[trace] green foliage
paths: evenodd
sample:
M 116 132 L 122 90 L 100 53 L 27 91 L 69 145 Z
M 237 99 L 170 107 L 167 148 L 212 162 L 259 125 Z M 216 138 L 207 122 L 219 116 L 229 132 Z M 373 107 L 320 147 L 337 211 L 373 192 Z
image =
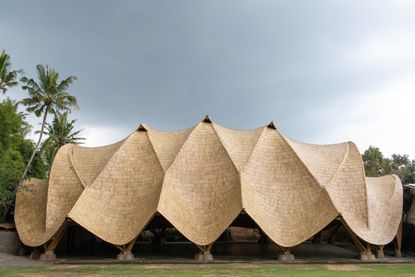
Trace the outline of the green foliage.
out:
M 33 142 L 25 137 L 30 132 L 30 125 L 26 122 L 23 114 L 18 112 L 18 104 L 9 99 L 0 102 L 0 218 L 3 218 L 3 213 L 14 201 L 14 191 L 19 181 L 19 179 L 34 147 Z M 39 154 L 34 159 L 33 165 L 31 169 L 28 173 L 29 177 L 46 178 L 46 166 Z
M 19 71 L 13 70 L 15 71 L 10 70 L 11 65 L 10 62 L 10 56 L 3 50 L 0 54 L 0 93 L 6 93 L 7 89 L 11 87 L 15 86 L 18 84 L 17 79 L 17 74 L 21 71 Z
M 382 153 L 378 147 L 369 146 L 369 147 L 364 153 L 362 157 L 363 160 L 366 173 L 366 176 L 370 177 L 374 177 L 383 175 L 388 173 L 383 172 L 385 171 L 385 159 Z
M 388 174 L 396 174 L 401 180 L 405 184 L 411 183 L 415 183 L 415 160 L 410 161 L 409 155 L 404 155 L 394 154 L 389 158 L 385 158 L 379 148 L 371 146 L 361 155 L 364 163 L 365 171 L 367 176 L 372 177 L 380 176 Z
M 30 127 L 24 120 L 23 114 L 17 112 L 17 104 L 13 101 L 8 98 L 1 102 L 0 111 L 0 153 L 9 147 L 15 137 L 23 137 L 27 135 L 30 131 Z
M 386 170 L 392 174 L 394 174 L 398 175 L 404 184 L 413 183 L 415 183 L 415 160 L 410 161 L 412 160 L 409 159 L 409 155 L 404 154 L 406 155 L 393 154 L 391 158 L 392 159 L 385 159 L 387 165 L 387 169 Z
M 26 138 L 30 132 L 31 126 L 26 122 L 23 114 L 18 112 L 18 103 L 9 99 L 0 102 L 0 220 L 2 219 L 14 202 L 16 190 L 26 177 L 46 178 L 47 168 L 43 159 L 47 157 L 47 164 L 49 167 L 51 158 L 56 150 L 62 143 L 77 142 L 82 139 L 77 137 L 80 131 L 72 132 L 75 120 L 68 122 L 67 113 L 57 115 L 57 119 L 46 132 L 50 137 L 45 144 L 50 154 L 46 155 L 38 152 L 46 124 L 48 112 L 56 115 L 60 111 L 69 111 L 73 108 L 78 108 L 77 101 L 67 90 L 70 85 L 76 78 L 71 76 L 63 80 L 59 80 L 59 75 L 57 71 L 47 66 L 37 65 L 38 82 L 26 77 L 20 78 L 23 84 L 22 89 L 28 91 L 29 97 L 23 99 L 20 103 L 26 106 L 29 113 L 33 113 L 38 117 L 43 115 L 42 125 L 36 146 L 31 140 Z M 3 50 L 0 54 L 0 93 L 5 93 L 7 89 L 18 84 L 17 75 L 22 71 L 10 71 L 10 57 Z
M 1 218 L 5 217 L 3 214 L 8 207 L 11 206 L 14 200 L 13 196 L 13 192 L 15 188 L 18 183 L 20 175 L 24 168 L 24 159 L 20 152 L 12 148 L 10 148 L 4 152 L 0 160 L 0 210 Z
M 29 97 L 22 99 L 21 103 L 26 106 L 29 113 L 33 113 L 39 118 L 44 112 L 51 113 L 55 113 L 58 111 L 62 111 L 71 110 L 71 108 L 78 108 L 76 97 L 72 96 L 67 90 L 76 78 L 77 77 L 71 76 L 59 82 L 59 73 L 54 69 L 47 66 L 37 65 L 38 82 L 34 81 L 34 79 L 29 79 L 26 77 L 21 78 L 21 82 L 23 83 L 22 89 L 27 90 Z
M 76 144 L 82 144 L 82 141 L 86 139 L 78 136 L 82 130 L 74 131 L 76 120 L 68 120 L 68 112 L 66 111 L 63 113 L 57 112 L 54 117 L 52 124 L 46 123 L 44 134 L 48 136 L 48 137 L 44 142 L 42 146 L 42 152 L 44 156 L 46 162 L 49 167 L 52 162 L 54 156 L 57 150 L 64 145 L 69 143 Z
M 29 97 L 23 99 L 19 102 L 26 106 L 26 110 L 30 113 L 34 113 L 38 117 L 43 116 L 39 137 L 21 177 L 19 183 L 21 185 L 31 167 L 33 160 L 38 152 L 39 148 L 47 121 L 47 115 L 51 113 L 56 115 L 59 111 L 69 111 L 73 108 L 78 108 L 76 97 L 72 96 L 67 90 L 74 80 L 76 80 L 76 77 L 71 76 L 63 80 L 59 81 L 59 73 L 54 69 L 47 66 L 36 65 L 38 81 L 24 77 L 20 79 L 23 84 L 22 89 L 28 91 Z

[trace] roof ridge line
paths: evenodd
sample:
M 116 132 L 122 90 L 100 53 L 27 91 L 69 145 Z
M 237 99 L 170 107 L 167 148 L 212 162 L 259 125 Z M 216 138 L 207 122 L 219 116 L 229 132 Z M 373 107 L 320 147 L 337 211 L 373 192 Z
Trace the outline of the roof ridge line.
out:
M 100 176 L 114 156 L 126 142 L 136 131 L 134 131 L 134 132 L 130 134 L 125 138 L 122 140 L 118 142 L 116 142 L 120 144 L 117 148 L 108 159 L 104 165 L 103 165 L 102 169 L 97 175 L 94 179 L 94 180 L 91 181 L 90 186 L 94 184 L 98 177 Z M 85 188 L 87 188 L 86 186 Z
M 87 187 L 84 181 L 81 177 L 74 163 L 73 158 L 73 150 L 75 146 L 75 144 L 73 144 L 71 148 L 70 148 L 68 152 L 69 152 L 69 157 L 71 165 L 75 173 L 75 174 L 81 183 L 85 190 L 86 186 Z
M 280 135 L 282 139 L 288 146 L 290 150 L 294 153 L 295 157 L 299 160 L 313 180 L 319 185 L 319 188 L 321 191 L 324 187 L 322 185 L 312 173 L 310 169 L 309 169 L 301 158 L 295 150 L 294 148 L 289 141 L 289 139 L 284 136 L 278 129 L 275 129 L 276 132 Z
M 342 159 L 342 162 L 341 162 L 333 175 L 327 183 L 327 187 L 330 183 L 331 185 L 332 180 L 336 177 L 338 172 L 343 165 L 344 164 L 349 152 L 349 144 L 350 143 L 346 142 L 346 151 Z M 327 193 L 329 197 L 330 201 L 337 212 L 342 216 L 342 212 L 341 214 L 331 198 L 330 194 L 327 191 L 326 187 L 324 186 L 323 188 Z
M 369 216 L 370 213 L 368 199 L 369 199 L 368 194 L 368 192 L 366 180 L 366 175 L 364 166 L 362 156 L 359 151 L 357 147 L 353 142 L 349 141 L 347 143 L 349 150 L 350 146 L 348 145 L 353 145 L 356 149 L 359 154 L 360 155 L 358 155 L 361 166 L 362 167 L 360 167 L 362 171 L 363 181 L 365 193 L 365 200 L 367 217 L 366 220 L 366 224 L 368 228 L 369 229 L 370 229 L 370 225 Z M 348 156 L 350 152 L 351 151 L 348 151 Z
M 227 155 L 231 161 L 238 174 L 240 179 L 241 179 L 241 174 L 240 170 L 232 158 L 225 145 L 222 139 L 218 133 L 216 128 L 215 125 L 216 125 L 215 123 L 211 123 L 212 130 L 213 130 L 220 143 L 225 151 Z M 223 128 L 225 128 L 224 126 Z
M 281 137 L 301 163 L 304 167 L 308 173 L 311 177 L 319 186 L 320 191 L 324 191 L 325 194 L 329 200 L 333 207 L 337 213 L 337 214 L 341 215 L 341 214 L 336 206 L 333 201 L 325 186 L 322 185 L 312 173 L 310 169 L 308 167 L 300 157 L 293 147 L 289 141 L 289 139 L 284 136 L 278 129 L 275 129 L 276 131 Z
M 361 159 L 361 155 L 359 155 L 361 163 L 361 168 L 363 172 L 363 181 L 365 193 L 365 197 L 366 213 L 367 214 L 366 221 L 366 225 L 369 230 L 370 228 L 369 213 L 368 196 L 367 185 L 365 177 L 365 173 L 362 160 Z M 326 185 L 330 185 L 335 177 L 336 177 L 341 168 L 343 167 L 349 156 L 350 152 L 350 144 L 353 143 L 349 141 L 345 142 L 345 143 L 347 147 L 341 163 L 339 165 L 334 174 L 330 179 Z M 337 207 L 336 210 L 338 210 Z
M 399 177 L 400 176 L 398 176 L 395 174 L 391 174 L 388 176 L 390 176 L 394 179 L 395 183 L 394 189 L 391 195 L 389 196 L 389 200 L 392 199 L 392 198 L 396 191 L 398 186 L 401 185 L 402 187 L 402 182 Z
M 348 142 L 344 143 L 346 144 L 346 149 L 345 154 L 344 154 L 341 162 L 337 168 L 334 173 L 331 177 L 327 183 L 327 185 L 330 185 L 333 180 L 337 175 L 340 169 L 344 164 L 346 160 L 349 153 L 349 144 Z
M 200 123 L 190 128 L 187 129 L 189 129 L 189 133 L 188 134 L 184 140 L 182 145 L 181 145 L 179 150 L 176 154 L 169 166 L 167 167 L 165 171 L 165 176 L 167 173 L 167 172 L 173 164 L 177 158 L 177 157 L 180 153 L 182 151 L 183 147 L 189 138 L 192 133 L 195 129 Z M 164 176 L 163 178 L 163 185 L 164 183 Z M 162 187 L 163 189 L 163 186 Z
M 138 130 L 143 131 L 145 130 L 145 133 L 148 139 L 150 144 L 153 151 L 156 156 L 158 162 L 163 172 L 163 176 L 162 185 L 164 182 L 164 178 L 166 171 L 164 168 L 162 163 L 161 162 L 160 158 L 157 153 L 157 151 L 156 151 L 152 140 L 150 136 L 149 131 L 145 128 L 143 126 L 144 130 L 140 130 L 140 127 L 142 127 L 142 124 L 140 124 L 140 126 Z
M 241 173 L 245 168 L 248 163 L 249 163 L 256 148 L 259 142 L 259 141 L 263 135 L 266 129 L 270 127 L 267 126 L 269 125 L 262 127 L 262 130 L 259 135 L 256 142 L 255 143 L 254 147 L 253 147 L 251 152 L 245 164 L 244 165 L 242 170 L 241 168 Z

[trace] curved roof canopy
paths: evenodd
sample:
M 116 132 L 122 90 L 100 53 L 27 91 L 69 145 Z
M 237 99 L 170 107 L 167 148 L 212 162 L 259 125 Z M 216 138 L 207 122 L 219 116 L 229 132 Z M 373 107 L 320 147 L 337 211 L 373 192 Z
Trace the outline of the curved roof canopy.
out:
M 383 245 L 391 241 L 397 232 L 402 210 L 402 185 L 396 176 L 365 178 L 360 152 L 352 142 L 329 145 L 311 145 L 290 140 L 278 131 L 272 123 L 265 127 L 244 131 L 225 128 L 212 122 L 208 117 L 196 126 L 180 131 L 168 132 L 156 130 L 146 125 L 142 125 L 126 139 L 109 146 L 90 148 L 69 144 L 62 147 L 58 152 L 53 163 L 48 181 L 31 180 L 26 183 L 33 189 L 19 191 L 16 199 L 15 222 L 21 239 L 28 246 L 38 246 L 44 244 L 55 234 L 67 216 L 103 240 L 118 245 L 126 244 L 135 238 L 157 212 L 162 215 L 185 236 L 198 245 L 207 245 L 215 241 L 239 214 L 244 209 L 271 239 L 281 246 L 290 247 L 299 244 L 315 234 L 340 215 L 351 229 L 362 239 L 372 244 Z

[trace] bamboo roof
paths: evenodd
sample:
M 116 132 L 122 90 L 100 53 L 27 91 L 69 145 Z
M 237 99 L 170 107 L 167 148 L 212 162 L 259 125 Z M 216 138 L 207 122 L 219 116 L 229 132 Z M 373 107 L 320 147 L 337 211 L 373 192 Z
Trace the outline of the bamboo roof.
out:
M 15 220 L 20 239 L 28 246 L 38 246 L 44 244 L 56 233 L 66 218 L 70 218 L 100 238 L 112 244 L 123 245 L 133 240 L 157 212 L 161 214 L 187 238 L 198 245 L 207 245 L 215 241 L 241 211 L 245 211 L 273 241 L 284 247 L 294 246 L 304 241 L 322 229 L 340 215 L 356 235 L 372 244 L 383 245 L 391 241 L 397 232 L 402 212 L 402 186 L 399 178 L 393 175 L 375 178 L 365 177 L 361 156 L 356 146 L 351 142 L 329 145 L 311 145 L 288 139 L 272 124 L 256 129 L 243 131 L 223 127 L 206 118 L 193 128 L 170 132 L 156 130 L 143 124 L 127 138 L 113 145 L 91 148 L 69 144 L 64 146 L 58 151 L 52 166 L 49 180 L 29 180 L 25 183 L 30 189 L 19 190 L 16 199 Z

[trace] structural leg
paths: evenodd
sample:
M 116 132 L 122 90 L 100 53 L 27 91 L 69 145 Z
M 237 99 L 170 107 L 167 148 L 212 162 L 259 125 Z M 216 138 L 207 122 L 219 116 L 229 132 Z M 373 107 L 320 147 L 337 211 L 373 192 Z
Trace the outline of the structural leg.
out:
M 401 220 L 397 233 L 393 241 L 394 246 L 395 250 L 395 256 L 398 257 L 402 257 L 401 247 L 402 237 L 402 220 Z
M 133 260 L 134 258 L 134 256 L 132 252 L 132 249 L 135 244 L 136 240 L 138 236 L 137 237 L 132 240 L 132 241 L 125 245 L 119 246 L 116 247 L 119 249 L 120 249 L 120 253 L 117 255 L 117 259 L 120 260 Z
M 45 261 L 52 261 L 56 259 L 56 255 L 54 251 L 62 238 L 68 225 L 68 221 L 65 221 L 62 225 L 57 232 L 45 246 L 45 251 L 44 253 L 40 255 L 40 260 Z
M 283 247 L 279 246 L 281 252 L 278 256 L 278 260 L 283 261 L 291 261 L 295 260 L 295 259 L 294 255 L 290 252 L 290 248 Z
M 363 261 L 371 261 L 376 260 L 376 258 L 371 251 L 370 244 L 365 244 L 365 242 L 361 241 L 357 236 L 349 227 L 346 222 L 342 219 L 341 218 L 344 227 L 354 243 L 360 252 L 360 260 Z
M 202 246 L 198 245 L 197 246 L 199 250 L 199 252 L 195 255 L 195 259 L 201 261 L 209 261 L 213 260 L 213 257 L 211 253 L 211 249 L 213 245 L 213 243 L 210 243 L 212 244 Z
M 35 259 L 39 259 L 41 255 L 41 249 L 38 247 L 34 247 L 32 250 L 31 255 L 30 253 L 30 258 Z
M 375 248 L 377 249 L 376 258 L 379 259 L 384 259 L 385 255 L 384 257 L 384 250 L 383 252 L 384 245 L 379 245 Z

